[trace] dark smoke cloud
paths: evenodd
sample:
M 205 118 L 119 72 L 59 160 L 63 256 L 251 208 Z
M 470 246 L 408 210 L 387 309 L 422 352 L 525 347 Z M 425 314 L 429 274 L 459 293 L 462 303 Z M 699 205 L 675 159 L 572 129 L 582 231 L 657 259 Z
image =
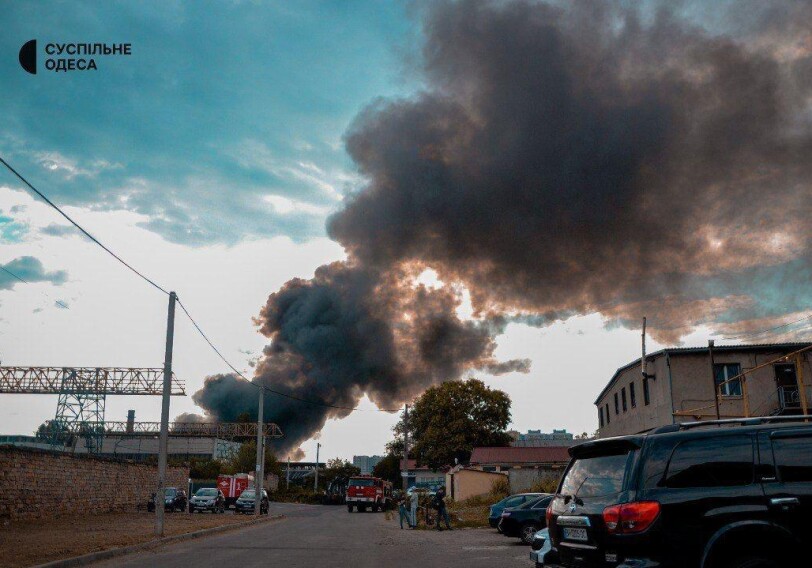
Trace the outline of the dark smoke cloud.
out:
M 370 181 L 329 224 L 330 234 L 366 265 L 385 266 L 417 260 L 431 266 L 446 280 L 466 283 L 480 312 L 511 310 L 569 315 L 667 297 L 676 302 L 705 300 L 704 290 L 690 287 L 692 278 L 786 261 L 809 246 L 810 172 L 809 89 L 797 90 L 798 59 L 809 62 L 812 45 L 800 46 L 794 60 L 783 62 L 766 42 L 748 44 L 706 33 L 663 9 L 645 26 L 636 12 L 603 2 L 579 2 L 567 10 L 530 2 L 495 4 L 469 1 L 444 4 L 433 11 L 426 26 L 425 71 L 433 90 L 410 99 L 377 102 L 358 117 L 346 137 L 348 151 Z M 656 309 L 649 314 L 661 339 L 676 339 L 693 315 L 674 312 L 659 318 Z
M 423 71 L 427 89 L 407 99 L 376 101 L 359 114 L 345 136 L 348 152 L 368 181 L 328 223 L 329 234 L 347 249 L 349 261 L 319 268 L 312 280 L 293 280 L 271 295 L 257 322 L 270 341 L 253 379 L 305 398 L 352 407 L 365 392 L 381 407 L 397 406 L 433 383 L 460 377 L 466 370 L 527 371 L 527 361 L 500 362 L 493 360 L 494 339 L 510 320 L 539 325 L 578 314 L 601 312 L 611 323 L 632 326 L 647 314 L 657 340 L 674 342 L 700 324 L 741 331 L 747 319 L 760 323 L 806 307 L 811 295 L 799 274 L 809 273 L 812 154 L 812 44 L 810 3 L 778 2 L 747 16 L 718 9 L 705 28 L 698 26 L 708 3 L 636 4 L 584 0 L 559 6 L 527 1 L 491 2 L 471 1 L 431 3 L 424 21 Z M 253 408 L 254 390 L 229 375 L 210 378 L 194 400 L 210 413 L 224 419 Z M 347 413 L 276 400 L 270 414 L 287 429 L 289 448 L 312 435 L 328 417 Z M 469 321 L 456 316 L 463 288 L 469 291 L 476 318 Z M 427 267 L 437 271 L 440 287 L 417 286 L 413 278 Z
M 493 322 L 464 321 L 457 316 L 460 297 L 448 287 L 432 288 L 415 282 L 415 274 L 405 270 L 394 270 L 383 273 L 343 263 L 336 263 L 318 268 L 312 280 L 293 279 L 270 297 L 256 320 L 261 333 L 271 340 L 256 368 L 253 381 L 296 398 L 314 402 L 308 405 L 292 398 L 270 395 L 263 416 L 281 425 L 286 438 L 278 447 L 283 452 L 289 451 L 321 429 L 328 417 L 345 417 L 365 393 L 380 408 L 397 408 L 433 384 L 458 377 L 467 369 L 478 368 L 497 374 L 526 370 L 529 364 L 525 360 L 501 362 L 494 359 Z M 193 400 L 220 420 L 231 421 L 245 411 L 256 417 L 257 389 L 230 373 L 207 378 L 204 387 L 193 396 Z

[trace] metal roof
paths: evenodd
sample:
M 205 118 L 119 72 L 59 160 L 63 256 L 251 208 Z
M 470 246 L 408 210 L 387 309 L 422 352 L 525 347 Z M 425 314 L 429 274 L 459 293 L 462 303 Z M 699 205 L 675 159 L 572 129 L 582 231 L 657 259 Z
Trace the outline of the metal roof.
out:
M 524 464 L 543 463 L 553 463 L 558 462 L 567 463 L 569 459 L 568 446 L 521 447 L 510 446 L 512 447 L 480 447 L 474 448 L 471 456 L 470 463 L 483 464 L 507 464 L 520 463 Z

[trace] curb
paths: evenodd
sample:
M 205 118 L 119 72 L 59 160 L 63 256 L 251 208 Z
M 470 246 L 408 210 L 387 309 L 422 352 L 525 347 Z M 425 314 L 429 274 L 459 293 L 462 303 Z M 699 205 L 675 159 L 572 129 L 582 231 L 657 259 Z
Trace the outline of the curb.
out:
M 241 523 L 237 523 L 204 529 L 188 533 L 179 534 L 152 540 L 146 542 L 128 546 L 104 550 L 70 558 L 33 566 L 32 568 L 64 568 L 87 565 L 91 563 L 152 549 L 165 545 L 199 538 L 215 534 L 243 528 L 285 518 L 285 515 L 276 515 L 258 519 L 254 519 Z

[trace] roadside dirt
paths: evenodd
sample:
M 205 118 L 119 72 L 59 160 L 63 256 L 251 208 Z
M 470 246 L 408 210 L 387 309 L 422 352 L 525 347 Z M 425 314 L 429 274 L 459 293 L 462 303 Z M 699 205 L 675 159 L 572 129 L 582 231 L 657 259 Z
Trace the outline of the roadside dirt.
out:
M 39 521 L 15 522 L 0 526 L 0 566 L 11 568 L 20 568 L 116 547 L 131 545 L 154 539 L 154 514 L 143 512 L 129 513 L 110 513 L 63 517 Z M 169 513 L 166 515 L 165 532 L 166 536 L 181 534 L 217 526 L 245 522 L 253 517 L 230 514 L 221 515 L 203 514 Z

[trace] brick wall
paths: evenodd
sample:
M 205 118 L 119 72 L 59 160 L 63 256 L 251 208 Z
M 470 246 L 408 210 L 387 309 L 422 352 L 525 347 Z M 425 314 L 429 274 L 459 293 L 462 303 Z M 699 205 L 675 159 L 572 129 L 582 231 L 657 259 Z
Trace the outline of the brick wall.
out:
M 151 465 L 123 462 L 108 459 L 56 453 L 39 450 L 0 446 L 0 519 L 27 520 L 49 516 L 91 512 L 105 512 L 134 510 L 139 506 L 144 506 L 157 486 L 157 467 Z M 189 473 L 188 468 L 178 467 L 167 467 L 167 485 L 186 489 Z

